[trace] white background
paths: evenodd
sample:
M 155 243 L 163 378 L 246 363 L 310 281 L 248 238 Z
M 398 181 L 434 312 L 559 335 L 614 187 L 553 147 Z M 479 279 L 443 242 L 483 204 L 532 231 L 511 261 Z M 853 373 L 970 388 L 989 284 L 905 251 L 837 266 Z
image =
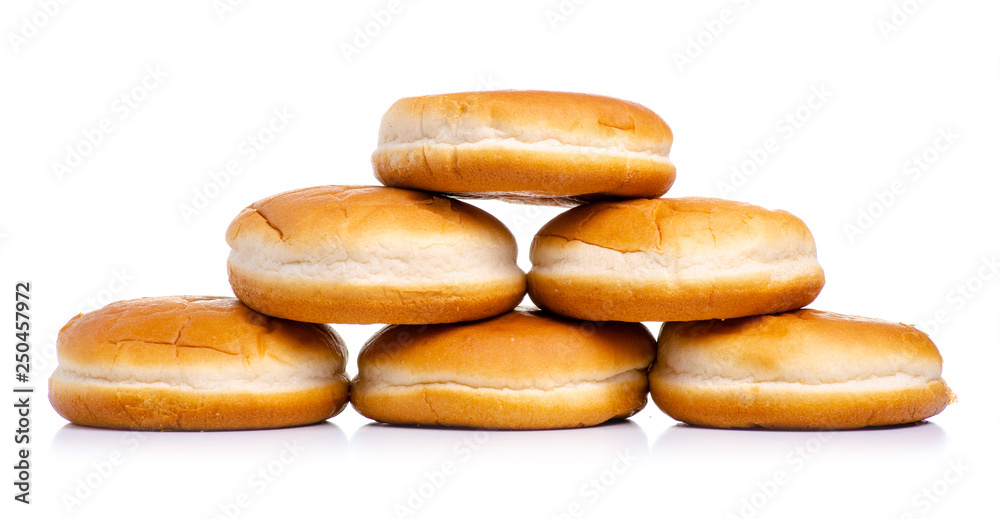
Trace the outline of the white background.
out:
M 242 2 L 221 13 L 221 2 L 68 2 L 17 0 L 0 6 L 0 255 L 8 308 L 0 389 L 9 393 L 13 384 L 13 287 L 17 280 L 32 281 L 33 401 L 31 429 L 32 505 L 13 503 L 15 409 L 3 405 L 0 459 L 4 517 L 274 517 L 281 513 L 355 517 L 441 516 L 616 517 L 638 512 L 655 517 L 949 517 L 996 516 L 998 414 L 998 227 L 996 147 L 1000 112 L 1000 5 L 988 1 L 888 0 L 823 3 L 786 0 L 687 2 L 430 2 Z M 812 228 L 828 284 L 811 307 L 920 324 L 938 344 L 945 361 L 944 375 L 961 401 L 919 427 L 828 433 L 706 430 L 679 426 L 651 404 L 628 423 L 581 430 L 512 433 L 372 426 L 350 408 L 321 426 L 245 433 L 129 433 L 70 427 L 45 400 L 46 379 L 55 367 L 54 334 L 71 316 L 117 299 L 176 294 L 231 294 L 225 272 L 224 229 L 242 207 L 273 193 L 319 184 L 375 184 L 369 161 L 382 113 L 401 96 L 496 88 L 533 88 L 605 94 L 639 102 L 659 113 L 673 128 L 677 181 L 668 196 L 721 196 L 793 212 Z M 529 268 L 525 252 L 534 232 L 558 211 L 497 203 L 478 203 L 503 220 L 519 238 L 522 268 Z M 375 326 L 337 326 L 354 357 Z M 291 114 L 279 133 L 267 134 L 275 111 Z M 52 165 L 69 161 L 68 146 L 86 155 L 66 170 Z M 249 153 L 252 136 L 271 141 Z M 218 175 L 232 160 L 238 175 Z M 750 176 L 732 178 L 742 164 Z

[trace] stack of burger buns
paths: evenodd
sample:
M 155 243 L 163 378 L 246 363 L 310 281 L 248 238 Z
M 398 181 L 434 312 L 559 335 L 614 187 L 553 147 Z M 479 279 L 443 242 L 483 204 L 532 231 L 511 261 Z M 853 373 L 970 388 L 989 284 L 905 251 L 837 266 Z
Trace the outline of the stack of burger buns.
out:
M 939 413 L 953 398 L 941 377 L 941 358 L 929 337 L 908 325 L 802 309 L 816 298 L 825 282 L 812 235 L 803 221 L 784 211 L 711 198 L 661 198 L 674 182 L 671 129 L 660 117 L 642 105 L 602 96 L 542 91 L 496 91 L 399 99 L 384 115 L 372 164 L 381 186 L 320 186 L 278 194 L 250 204 L 227 228 L 229 278 L 236 298 L 153 298 L 121 302 L 71 320 L 58 337 L 60 365 L 50 382 L 50 399 L 58 412 L 74 423 L 113 428 L 205 430 L 279 427 L 328 420 L 350 402 L 362 415 L 384 423 L 507 429 L 542 429 L 587 426 L 630 416 L 644 407 L 648 393 L 667 415 L 693 425 L 730 428 L 835 429 L 910 423 Z M 491 199 L 570 207 L 540 229 L 530 246 L 532 269 L 526 274 L 517 267 L 515 237 L 498 219 L 459 198 Z M 346 349 L 329 324 L 387 324 L 358 353 L 358 373 L 347 390 Z M 663 322 L 657 341 L 642 322 Z M 519 307 L 526 293 L 538 308 Z

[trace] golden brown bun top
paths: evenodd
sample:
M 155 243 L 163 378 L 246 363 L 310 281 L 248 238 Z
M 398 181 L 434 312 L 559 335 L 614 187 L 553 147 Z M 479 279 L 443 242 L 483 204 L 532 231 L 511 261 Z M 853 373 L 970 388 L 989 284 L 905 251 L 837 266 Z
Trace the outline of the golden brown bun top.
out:
M 491 138 L 514 138 L 523 142 L 536 142 L 547 139 L 554 139 L 564 144 L 605 147 L 618 147 L 632 151 L 668 155 L 672 142 L 672 133 L 668 125 L 656 113 L 637 103 L 609 97 L 590 94 L 524 90 L 504 90 L 498 91 L 470 92 L 403 98 L 394 103 L 384 115 L 378 145 L 397 142 L 412 142 L 419 137 L 449 142 L 465 135 L 481 135 L 484 127 L 492 129 Z
M 474 322 L 426 326 L 404 325 L 388 326 L 377 333 L 365 344 L 358 357 L 359 370 L 377 375 L 379 371 L 404 372 L 418 378 L 457 380 L 462 375 L 470 375 L 481 381 L 506 380 L 513 384 L 538 380 L 562 383 L 584 379 L 601 379 L 630 370 L 643 368 L 652 362 L 655 352 L 655 340 L 643 324 L 615 322 L 585 322 L 561 318 L 541 311 L 519 308 L 501 316 Z
M 660 252 L 671 251 L 677 254 L 712 250 L 741 249 L 751 242 L 784 247 L 805 242 L 814 248 L 813 236 L 800 219 L 785 211 L 766 209 L 746 203 L 710 198 L 690 197 L 679 198 L 639 199 L 591 203 L 561 213 L 538 231 L 535 238 L 554 237 L 580 241 L 593 245 L 622 252 Z
M 343 372 L 347 355 L 342 339 L 328 326 L 278 319 L 255 312 L 235 298 L 192 296 L 144 298 L 113 303 L 94 311 L 74 317 L 60 331 L 57 343 L 60 366 L 90 374 L 134 372 L 139 379 L 148 378 L 161 379 L 164 372 L 191 367 L 243 373 L 273 364 L 290 365 L 314 363 L 338 364 L 325 368 Z
M 486 212 L 469 204 L 425 192 L 378 186 L 320 186 L 281 193 L 255 202 L 241 212 L 227 228 L 226 241 L 232 247 L 237 241 L 249 239 L 256 241 L 283 242 L 286 247 L 308 249 L 322 247 L 325 241 L 355 244 L 379 243 L 384 241 L 423 243 L 450 243 L 465 239 L 513 243 L 513 235 L 501 222 Z
M 869 378 L 902 374 L 931 379 L 940 377 L 942 359 L 936 347 L 927 335 L 911 326 L 874 319 L 805 309 L 778 314 L 721 320 L 664 323 L 659 336 L 660 362 L 665 363 L 675 372 L 739 380 L 800 382 L 810 384 L 864 380 Z

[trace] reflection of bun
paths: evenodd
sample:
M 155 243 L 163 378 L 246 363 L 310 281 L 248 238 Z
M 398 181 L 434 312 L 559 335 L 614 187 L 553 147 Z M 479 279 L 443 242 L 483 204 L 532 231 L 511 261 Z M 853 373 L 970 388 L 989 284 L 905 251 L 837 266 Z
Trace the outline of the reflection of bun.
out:
M 275 319 L 253 311 L 234 298 L 188 297 L 148 298 L 119 302 L 74 318 L 61 330 L 58 340 L 58 367 L 50 379 L 49 399 L 58 413 L 75 424 L 110 428 L 152 430 L 200 430 L 273 428 L 321 422 L 341 412 L 348 400 L 348 378 L 344 372 L 347 353 L 339 336 L 326 326 Z
M 371 338 L 358 355 L 359 374 L 352 384 L 352 403 L 361 414 L 380 422 L 508 429 L 544 429 L 595 425 L 611 419 L 630 416 L 646 405 L 647 369 L 654 357 L 655 341 L 644 325 L 633 323 L 590 323 L 569 321 L 537 311 L 518 310 L 491 319 L 470 323 L 428 326 L 388 326 Z
M 382 119 L 378 147 L 372 157 L 376 177 L 386 185 L 487 198 L 503 198 L 544 203 L 567 203 L 580 198 L 655 198 L 665 193 L 674 181 L 675 169 L 668 156 L 672 141 L 672 131 L 658 115 L 638 104 L 613 98 L 585 94 L 539 91 L 490 91 L 403 98 L 392 105 Z
M 909 423 L 940 413 L 953 397 L 941 376 L 941 357 L 929 337 L 911 326 L 811 310 L 800 310 L 781 314 L 726 320 L 663 324 L 659 340 L 659 355 L 650 375 L 651 397 L 662 410 L 679 421 L 710 427 L 755 427 L 798 429 L 841 429 Z
M 472 320 L 500 314 L 517 306 L 525 292 L 524 273 L 516 266 L 516 245 L 512 234 L 496 218 L 469 204 L 420 192 L 392 188 L 326 186 L 287 192 L 261 200 L 244 209 L 229 226 L 226 237 L 232 249 L 227 265 L 234 293 L 249 306 L 268 315 L 308 322 L 420 324 Z
M 817 261 L 813 237 L 803 222 L 785 211 L 772 211 L 748 204 L 708 198 L 681 198 L 594 203 L 574 208 L 557 216 L 538 232 L 531 246 L 532 270 L 528 273 L 529 295 L 538 306 L 561 315 L 590 320 L 647 321 L 681 321 L 739 317 L 796 309 L 813 301 L 824 284 L 824 274 Z

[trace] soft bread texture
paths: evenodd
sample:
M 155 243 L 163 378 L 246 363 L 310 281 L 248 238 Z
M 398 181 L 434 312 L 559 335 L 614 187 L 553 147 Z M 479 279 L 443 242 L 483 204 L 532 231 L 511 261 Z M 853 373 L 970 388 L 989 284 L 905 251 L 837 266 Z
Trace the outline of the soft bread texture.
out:
M 784 311 L 803 307 L 814 300 L 824 284 L 824 275 L 816 257 L 815 241 L 805 223 L 785 211 L 773 211 L 748 204 L 709 198 L 679 198 L 592 203 L 566 211 L 542 227 L 531 244 L 530 255 L 533 267 L 528 274 L 528 291 L 533 302 L 544 309 L 576 319 L 632 321 L 684 321 L 738 317 Z
M 633 415 L 646 404 L 647 370 L 655 355 L 655 341 L 644 325 L 633 323 L 571 321 L 535 310 L 520 309 L 500 316 L 476 322 L 427 326 L 388 326 L 376 334 L 363 346 L 358 359 L 359 374 L 352 383 L 352 404 L 364 416 L 386 423 L 455 426 L 500 429 L 543 429 L 587 426 Z
M 576 93 L 507 90 L 436 95 L 399 99 L 384 115 L 372 161 L 376 177 L 385 185 L 449 193 L 463 197 L 498 198 L 521 202 L 566 205 L 574 205 L 584 200 L 616 198 L 660 197 L 674 182 L 675 168 L 668 158 L 673 136 L 668 125 L 655 113 L 639 104 L 608 97 Z
M 138 299 L 113 303 L 101 309 L 74 317 L 62 329 L 57 340 L 58 367 L 49 380 L 49 400 L 60 415 L 76 424 L 117 429 L 160 430 L 219 430 L 272 428 L 317 423 L 338 414 L 347 405 L 349 380 L 345 372 L 347 353 L 340 337 L 327 326 L 276 319 L 256 312 L 234 298 L 181 296 Z
M 258 201 L 242 211 L 230 225 L 225 238 L 232 249 L 228 261 L 229 278 L 235 294 L 250 307 L 269 315 L 306 322 L 418 324 L 452 322 L 479 319 L 509 311 L 520 302 L 526 291 L 524 273 L 516 266 L 516 243 L 510 231 L 494 217 L 472 205 L 423 192 L 383 187 L 345 186 L 322 186 L 283 193 Z
M 799 310 L 780 314 L 748 317 L 739 319 L 663 324 L 660 334 L 658 359 L 650 374 L 651 395 L 655 403 L 671 417 L 689 424 L 722 428 L 843 429 L 911 423 L 938 414 L 954 397 L 941 377 L 942 358 L 929 336 L 908 325 L 813 310 Z

